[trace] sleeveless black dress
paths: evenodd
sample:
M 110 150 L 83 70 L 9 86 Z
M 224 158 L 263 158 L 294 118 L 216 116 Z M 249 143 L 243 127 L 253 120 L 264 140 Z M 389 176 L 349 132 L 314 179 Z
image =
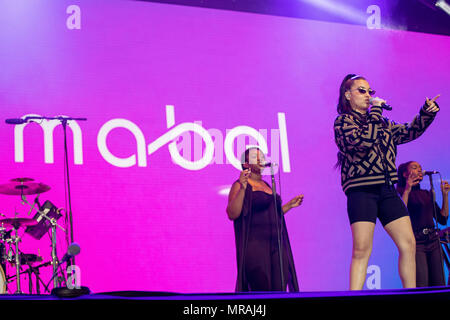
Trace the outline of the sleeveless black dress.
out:
M 278 220 L 278 224 L 282 225 L 281 231 L 282 241 L 282 261 L 284 273 L 284 286 L 281 285 L 280 263 L 280 259 L 278 247 L 278 237 L 276 216 L 273 195 L 262 191 L 252 191 L 252 187 L 248 184 L 246 189 L 242 212 L 239 218 L 234 221 L 238 271 L 236 287 L 236 291 L 240 292 L 249 291 L 286 291 L 287 286 L 290 292 L 297 292 L 299 289 L 294 263 L 284 218 Z M 277 193 L 277 201 L 278 215 L 282 212 L 280 196 Z

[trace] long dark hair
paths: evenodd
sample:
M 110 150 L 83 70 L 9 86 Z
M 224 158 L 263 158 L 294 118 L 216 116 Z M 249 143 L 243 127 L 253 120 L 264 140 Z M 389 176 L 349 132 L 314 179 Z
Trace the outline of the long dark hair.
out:
M 348 100 L 347 100 L 345 96 L 345 92 L 349 90 L 353 84 L 354 80 L 366 80 L 365 78 L 359 75 L 353 74 L 347 74 L 341 83 L 339 90 L 339 95 L 338 99 L 337 110 L 338 114 L 350 113 L 352 109 L 350 104 Z M 338 150 L 337 157 L 337 162 L 335 165 L 335 169 L 339 168 L 342 166 L 345 156 Z
M 349 102 L 346 98 L 345 96 L 345 92 L 349 90 L 353 84 L 354 80 L 366 80 L 365 78 L 359 75 L 353 74 L 350 74 L 346 75 L 341 84 L 339 90 L 339 96 L 338 100 L 337 109 L 338 114 L 348 113 L 352 110 L 351 106 Z
M 402 163 L 402 164 L 398 166 L 398 179 L 397 186 L 402 188 L 406 186 L 406 178 L 404 177 L 404 173 L 408 172 L 408 168 L 411 163 L 415 161 L 407 161 L 409 162 Z

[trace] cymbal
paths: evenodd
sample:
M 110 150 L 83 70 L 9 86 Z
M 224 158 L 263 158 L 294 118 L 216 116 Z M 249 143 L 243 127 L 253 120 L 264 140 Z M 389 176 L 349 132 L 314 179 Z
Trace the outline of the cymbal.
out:
M 42 183 L 28 182 L 19 183 L 15 182 L 3 184 L 0 185 L 0 194 L 11 195 L 27 195 L 38 194 L 49 191 L 51 189 L 49 186 Z
M 36 225 L 38 222 L 36 220 L 28 218 L 5 218 L 7 219 L 2 219 L 0 220 L 0 224 L 1 224 L 13 227 L 16 229 L 23 226 L 29 226 Z
M 15 182 L 27 182 L 34 181 L 34 179 L 32 178 L 28 178 L 25 177 L 21 178 L 15 178 L 10 180 L 10 181 Z

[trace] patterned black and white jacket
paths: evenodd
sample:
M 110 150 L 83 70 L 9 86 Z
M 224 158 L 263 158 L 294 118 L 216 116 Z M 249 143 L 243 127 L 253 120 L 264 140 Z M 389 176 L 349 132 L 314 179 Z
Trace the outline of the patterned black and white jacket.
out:
M 411 141 L 419 137 L 434 120 L 436 114 L 425 111 L 427 106 L 425 103 L 411 123 L 400 124 L 383 117 L 381 107 L 373 106 L 367 114 L 362 114 L 356 111 L 339 115 L 334 122 L 335 141 L 339 149 L 339 155 L 342 160 L 341 167 L 341 182 L 344 192 L 353 187 L 374 185 L 383 183 L 394 184 L 398 181 L 396 163 L 397 145 Z

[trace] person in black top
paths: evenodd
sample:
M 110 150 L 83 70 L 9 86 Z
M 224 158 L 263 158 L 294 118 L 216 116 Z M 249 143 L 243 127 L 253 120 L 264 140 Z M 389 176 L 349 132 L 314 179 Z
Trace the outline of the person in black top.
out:
M 404 288 L 416 288 L 415 245 L 415 240 L 407 208 L 394 187 L 398 179 L 396 163 L 397 146 L 415 140 L 423 134 L 433 121 L 440 109 L 436 102 L 438 95 L 431 100 L 427 98 L 412 121 L 408 123 L 399 123 L 383 116 L 382 112 L 386 105 L 383 99 L 374 96 L 375 92 L 366 79 L 361 75 L 347 74 L 340 85 L 337 109 L 338 114 L 334 123 L 335 141 L 338 148 L 338 161 L 336 167 L 341 168 L 341 184 L 347 198 L 347 211 L 351 229 L 353 242 L 350 269 L 350 290 L 362 290 L 367 273 L 367 268 L 373 245 L 373 240 L 376 221 L 379 220 L 399 250 L 398 271 Z
M 280 196 L 276 194 L 277 212 L 275 212 L 274 199 L 271 188 L 262 178 L 262 172 L 264 168 L 264 155 L 256 146 L 246 150 L 242 158 L 242 165 L 243 169 L 238 180 L 233 183 L 230 191 L 226 211 L 230 220 L 234 222 L 235 239 L 237 263 L 237 274 L 236 291 L 286 291 L 288 286 L 290 293 L 299 291 L 298 283 L 291 249 L 284 218 L 284 214 L 291 209 L 299 206 L 303 200 L 303 195 L 296 196 L 284 205 L 282 205 Z M 280 262 L 278 242 L 278 232 L 280 223 L 281 227 L 282 258 Z M 281 278 L 280 265 L 283 265 L 283 288 Z
M 437 218 L 437 222 L 442 225 L 446 225 L 449 213 L 448 192 L 449 194 L 450 186 L 447 181 L 441 181 L 442 203 L 442 208 L 439 208 L 438 203 L 433 203 L 431 191 L 420 189 L 420 183 L 423 178 L 423 172 L 419 163 L 415 161 L 410 161 L 399 165 L 398 172 L 399 181 L 397 185 L 397 189 L 408 209 L 416 241 L 416 283 L 417 287 L 437 286 L 445 286 L 445 278 L 443 270 L 443 262 L 439 236 L 435 227 L 434 218 Z

